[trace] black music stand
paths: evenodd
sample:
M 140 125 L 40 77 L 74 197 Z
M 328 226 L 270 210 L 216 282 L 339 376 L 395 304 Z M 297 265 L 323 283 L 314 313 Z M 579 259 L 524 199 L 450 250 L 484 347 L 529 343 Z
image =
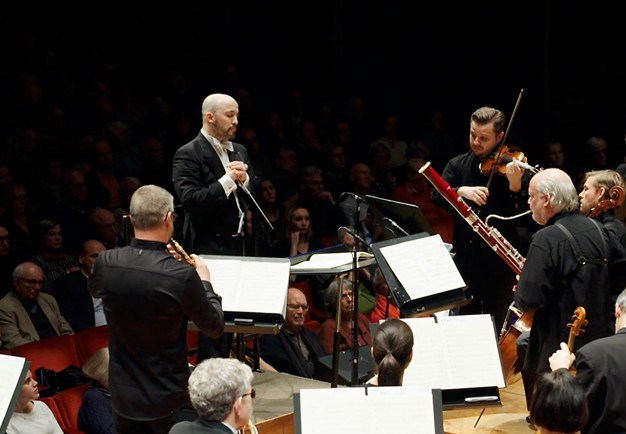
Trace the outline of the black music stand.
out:
M 379 222 L 386 217 L 390 219 L 401 228 L 395 228 L 405 232 L 404 235 L 409 235 L 424 232 L 431 235 L 436 233 L 426 219 L 418 206 L 371 195 L 366 195 L 367 201 L 376 218 Z
M 401 317 L 414 317 L 427 316 L 434 313 L 466 305 L 471 301 L 471 298 L 466 298 L 465 291 L 465 286 L 440 292 L 417 298 L 412 298 L 399 280 L 387 259 L 381 251 L 381 248 L 417 239 L 432 236 L 425 232 L 392 239 L 372 244 L 372 250 L 382 274 L 399 309 Z

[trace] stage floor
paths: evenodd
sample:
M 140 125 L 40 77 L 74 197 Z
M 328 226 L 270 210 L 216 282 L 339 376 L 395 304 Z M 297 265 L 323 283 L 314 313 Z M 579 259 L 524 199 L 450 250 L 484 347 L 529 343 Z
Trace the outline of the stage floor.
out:
M 445 410 L 443 413 L 444 429 L 445 434 L 486 433 L 528 434 L 535 433 L 535 429 L 525 421 L 527 414 L 525 396 L 520 374 L 505 388 L 500 389 L 500 394 L 502 405 L 483 407 L 474 407 L 466 409 Z M 257 425 L 260 434 L 286 434 L 293 433 L 293 393 L 298 392 L 302 389 L 317 388 L 330 388 L 329 383 L 294 376 L 287 374 L 265 371 L 255 373 L 253 386 L 257 393 L 254 402 L 253 422 Z

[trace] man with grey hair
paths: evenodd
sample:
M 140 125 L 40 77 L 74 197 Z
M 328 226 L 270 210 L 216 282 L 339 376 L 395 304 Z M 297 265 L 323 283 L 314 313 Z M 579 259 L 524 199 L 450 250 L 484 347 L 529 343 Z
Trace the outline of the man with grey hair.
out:
M 175 218 L 173 196 L 164 188 L 153 185 L 139 187 L 131 198 L 130 217 L 135 236 L 130 245 L 101 252 L 93 266 L 88 285 L 93 297 L 102 298 L 109 331 L 110 371 L 110 389 L 116 433 L 131 433 L 142 432 L 167 433 L 174 424 L 182 420 L 193 420 L 195 413 L 190 404 L 185 385 L 189 374 L 186 339 L 188 321 L 192 320 L 201 332 L 216 339 L 223 333 L 224 319 L 220 298 L 213 292 L 209 270 L 204 259 L 192 253 L 193 265 L 178 261 L 168 250 L 167 245 L 173 235 Z
M 250 420 L 253 408 L 252 400 L 255 396 L 255 392 L 251 385 L 253 376 L 251 368 L 237 359 L 213 358 L 201 362 L 194 370 L 189 379 L 188 388 L 191 402 L 199 417 L 194 422 L 180 422 L 171 429 L 169 434 L 220 433 L 231 434 L 247 426 Z
M 514 296 L 515 303 L 524 312 L 534 314 L 530 332 L 523 333 L 518 340 L 518 353 L 522 366 L 522 373 L 528 403 L 537 376 L 549 371 L 548 357 L 558 348 L 560 342 L 568 340 L 569 330 L 567 326 L 577 306 L 584 306 L 589 324 L 585 331 L 576 340 L 577 347 L 611 334 L 611 300 L 612 288 L 623 287 L 626 276 L 624 266 L 626 255 L 623 248 L 610 238 L 605 228 L 596 221 L 580 214 L 576 190 L 570 177 L 560 169 L 549 168 L 533 176 L 529 185 L 529 203 L 533 219 L 544 227 L 533 235 Z
M 609 337 L 598 339 L 580 348 L 575 355 L 570 352 L 565 342 L 561 342 L 560 349 L 549 358 L 550 367 L 553 371 L 562 368 L 570 369 L 573 363 L 576 371 L 576 379 L 584 387 L 589 405 L 589 420 L 587 424 L 581 431 L 582 433 L 593 432 L 601 433 L 616 432 L 626 432 L 626 408 L 623 404 L 626 399 L 626 378 L 623 367 L 623 362 L 626 358 L 626 290 L 623 290 L 617 298 L 614 310 L 615 320 L 615 335 Z

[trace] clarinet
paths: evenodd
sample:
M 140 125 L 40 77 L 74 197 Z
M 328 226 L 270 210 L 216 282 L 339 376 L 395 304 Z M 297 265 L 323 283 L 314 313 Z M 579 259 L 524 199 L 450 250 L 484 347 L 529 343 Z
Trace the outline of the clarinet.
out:
M 473 211 L 447 182 L 441 178 L 435 170 L 430 165 L 428 161 L 418 172 L 422 174 L 429 180 L 434 187 L 457 211 L 473 229 L 516 274 L 519 275 L 525 262 L 525 258 L 504 238 L 496 228 L 489 226 L 479 218 L 477 214 Z M 520 217 L 531 212 L 530 210 L 521 214 L 508 218 L 510 219 Z

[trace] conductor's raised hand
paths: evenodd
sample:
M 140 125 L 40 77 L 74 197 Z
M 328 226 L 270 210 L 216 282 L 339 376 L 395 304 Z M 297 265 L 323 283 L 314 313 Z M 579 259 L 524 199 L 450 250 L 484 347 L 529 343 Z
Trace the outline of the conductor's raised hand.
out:
M 236 161 L 231 161 L 227 164 L 226 169 L 226 173 L 233 181 L 237 181 L 244 182 L 246 181 L 248 165 L 241 161 L 234 160 Z

